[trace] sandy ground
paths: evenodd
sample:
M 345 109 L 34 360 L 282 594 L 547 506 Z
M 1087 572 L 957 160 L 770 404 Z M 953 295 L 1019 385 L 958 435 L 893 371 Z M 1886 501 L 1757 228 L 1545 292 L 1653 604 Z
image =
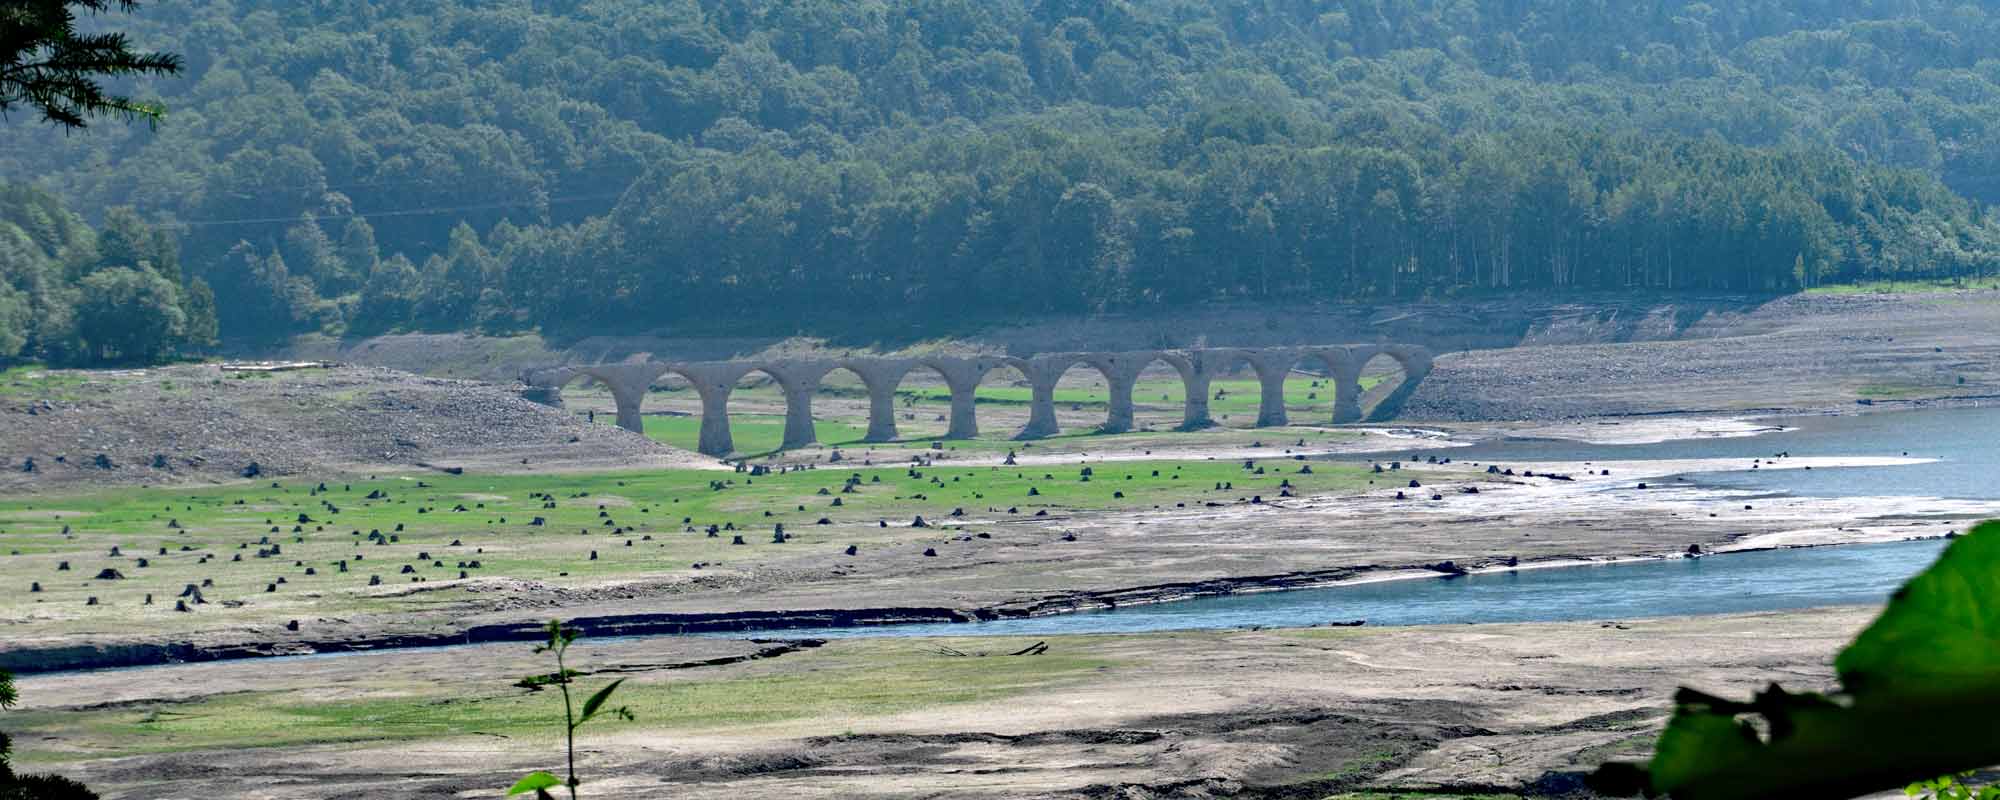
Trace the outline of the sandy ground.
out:
M 1052 655 L 1086 655 L 1108 663 L 1096 673 L 1019 698 L 736 726 L 664 730 L 639 722 L 599 725 L 583 738 L 584 770 L 597 797 L 1108 797 L 1315 796 L 1360 788 L 1556 792 L 1575 787 L 1577 776 L 1608 757 L 1643 757 L 1678 685 L 1741 695 L 1775 679 L 1795 688 L 1827 687 L 1831 656 L 1872 614 L 1860 608 L 1774 614 L 1553 624 L 1246 631 L 1046 639 Z M 547 742 L 468 733 L 408 743 L 210 750 L 71 762 L 62 767 L 114 798 L 316 798 L 330 796 L 476 797 L 493 795 L 520 773 L 549 764 Z M 250 664 L 217 664 L 35 677 L 22 682 L 28 710 L 114 708 L 132 714 L 221 691 L 285 691 L 287 702 L 409 691 L 402 676 L 450 674 L 458 684 L 496 684 L 531 668 L 523 647 L 509 646 L 289 661 L 281 671 Z M 852 649 L 885 644 L 839 641 L 772 659 L 693 669 L 619 671 L 634 681 L 698 682 L 773 675 L 812 675 Z M 671 639 L 589 643 L 578 662 L 608 671 L 746 651 L 743 641 Z M 954 647 L 1004 654 L 1029 640 L 951 640 Z M 937 642 L 900 639 L 885 646 L 928 652 Z M 60 746 L 88 751 L 88 740 Z

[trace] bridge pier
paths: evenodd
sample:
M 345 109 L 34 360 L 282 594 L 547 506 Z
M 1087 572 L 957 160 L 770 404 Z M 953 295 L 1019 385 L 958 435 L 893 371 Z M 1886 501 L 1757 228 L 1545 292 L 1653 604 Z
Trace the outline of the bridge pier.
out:
M 702 409 L 697 451 L 705 455 L 719 458 L 734 452 L 733 436 L 728 415 L 728 401 L 738 381 L 752 369 L 751 365 L 737 362 L 710 362 L 673 367 L 672 371 L 689 380 L 700 398 Z
M 780 384 L 786 404 L 786 421 L 780 449 L 793 449 L 808 446 L 817 442 L 816 430 L 812 410 L 813 400 L 824 377 L 836 367 L 832 361 L 814 361 L 761 363 L 752 368 L 770 375 Z
M 1133 395 L 1137 379 L 1148 364 L 1161 356 L 1157 352 L 1138 352 L 1105 354 L 1101 356 L 1083 356 L 1081 361 L 1094 367 L 1106 378 L 1109 394 L 1107 419 L 1099 430 L 1103 433 L 1123 433 L 1133 429 L 1135 413 Z
M 868 427 L 863 440 L 870 443 L 895 441 L 899 435 L 895 418 L 895 399 L 898 386 L 914 365 L 914 361 L 883 359 L 849 359 L 838 365 L 856 374 L 863 382 L 869 396 L 870 405 Z
M 1362 366 L 1350 359 L 1333 374 L 1335 386 L 1335 401 L 1332 421 L 1336 424 L 1347 424 L 1361 421 L 1363 416 L 1360 402 L 1363 391 L 1359 379 Z
M 1285 405 L 1284 384 L 1300 356 L 1294 351 L 1280 348 L 1245 351 L 1245 358 L 1250 363 L 1260 382 L 1260 407 L 1256 427 L 1281 427 L 1289 425 L 1288 413 Z
M 1179 429 L 1187 431 L 1198 430 L 1216 426 L 1210 411 L 1210 392 L 1214 378 L 1224 373 L 1238 361 L 1246 357 L 1242 351 L 1227 349 L 1189 351 L 1182 373 L 1184 388 L 1184 420 Z
M 1057 383 L 1061 376 L 1078 361 L 1072 356 L 1054 355 L 1013 361 L 1013 365 L 1023 373 L 1031 387 L 1030 420 L 1013 438 L 1017 440 L 1033 440 L 1055 435 L 1060 432 L 1053 396 Z
M 616 412 L 616 424 L 621 428 L 644 436 L 642 407 L 645 392 L 643 388 L 635 390 L 629 389 L 614 384 L 611 386 Z
M 921 360 L 921 364 L 938 372 L 945 380 L 951 395 L 948 430 L 943 438 L 951 440 L 973 439 L 977 437 L 979 430 L 976 417 L 976 390 L 983 377 L 1002 363 L 986 358 L 939 357 Z

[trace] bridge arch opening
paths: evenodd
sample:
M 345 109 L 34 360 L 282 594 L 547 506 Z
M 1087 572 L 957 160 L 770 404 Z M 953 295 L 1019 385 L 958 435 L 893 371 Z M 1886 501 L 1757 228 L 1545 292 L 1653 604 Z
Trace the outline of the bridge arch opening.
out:
M 900 380 L 900 376 L 881 376 L 880 372 L 855 362 L 840 362 L 831 365 L 819 379 L 812 403 L 812 425 L 816 441 L 820 446 L 848 448 L 865 445 L 874 439 L 871 409 L 871 396 L 874 380 Z M 861 425 L 854 424 L 848 420 L 867 420 Z M 868 372 L 875 372 L 879 377 L 872 379 Z
M 1348 410 L 1356 422 L 1381 422 L 1393 419 L 1431 370 L 1432 356 L 1427 349 L 1406 345 L 1388 345 L 1366 348 L 1364 353 L 1357 353 L 1356 380 L 1358 390 L 1357 408 Z
M 585 369 L 571 371 L 547 384 L 555 389 L 564 410 L 593 424 L 616 425 L 615 399 L 609 383 Z
M 1025 420 L 1031 390 L 1026 375 L 1007 359 L 988 357 L 944 357 L 916 359 L 898 381 L 895 393 L 895 416 L 900 441 L 934 441 L 988 438 L 1019 427 L 1019 420 Z
M 1075 356 L 1044 356 L 1027 362 L 1027 371 L 1042 370 L 1047 398 L 1037 398 L 1033 385 L 1036 375 L 1027 375 L 1030 392 L 1029 419 L 1017 430 L 1016 439 L 1036 439 L 1061 435 L 1066 432 L 1074 434 L 1116 432 L 1117 410 L 1112 400 L 1118 367 L 1110 359 L 1110 354 L 1084 354 Z M 1039 412 L 1035 405 L 1047 403 Z
M 1205 406 L 1188 403 L 1189 388 L 1194 374 L 1194 365 L 1186 356 L 1167 351 L 1137 353 L 1134 358 L 1133 381 L 1130 397 L 1132 412 L 1132 431 L 1150 431 L 1209 427 L 1202 422 Z
M 1264 387 L 1251 352 L 1239 350 L 1227 350 L 1211 353 L 1210 357 L 1216 360 L 1212 366 L 1212 377 L 1206 389 L 1208 418 L 1212 426 L 1226 428 L 1259 428 L 1260 413 L 1264 405 Z
M 1285 382 L 1285 403 L 1292 425 L 1323 426 L 1341 421 L 1338 409 L 1341 398 L 1341 376 L 1351 371 L 1354 356 L 1346 347 L 1328 347 L 1303 349 Z

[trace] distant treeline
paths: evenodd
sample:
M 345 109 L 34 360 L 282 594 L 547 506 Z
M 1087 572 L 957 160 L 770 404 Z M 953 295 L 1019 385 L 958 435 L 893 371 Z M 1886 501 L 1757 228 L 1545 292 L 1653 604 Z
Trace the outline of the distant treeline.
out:
M 184 283 L 173 237 L 145 224 L 128 208 L 112 209 L 96 231 L 47 193 L 31 187 L 0 184 L 0 367 L 18 360 L 36 359 L 64 365 L 151 363 L 215 345 L 218 331 L 215 296 L 200 277 Z
M 0 174 L 41 184 L 92 215 L 120 207 L 174 235 L 186 273 L 181 300 L 213 286 L 225 339 L 271 342 L 304 331 L 448 330 L 598 332 L 721 319 L 799 319 L 832 333 L 847 319 L 1174 307 L 1222 299 L 1365 300 L 1579 287 L 1777 291 L 1871 278 L 1980 276 L 2000 271 L 2000 223 L 1982 205 L 2000 200 L 2000 10 L 1939 0 L 1732 0 L 1613 3 L 1590 0 L 869 0 L 378 0 L 366 3 L 162 0 L 116 22 L 142 46 L 185 54 L 186 75 L 137 88 L 172 108 L 159 132 L 103 126 L 71 137 L 12 124 Z

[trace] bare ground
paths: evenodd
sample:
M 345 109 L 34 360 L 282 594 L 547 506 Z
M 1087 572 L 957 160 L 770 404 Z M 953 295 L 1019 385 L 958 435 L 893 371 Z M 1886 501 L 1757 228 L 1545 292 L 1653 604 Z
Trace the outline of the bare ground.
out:
M 1676 685 L 1741 696 L 1775 679 L 1795 688 L 1827 688 L 1832 654 L 1871 616 L 1867 610 L 1831 609 L 1779 614 L 1553 624 L 1219 632 L 1046 639 L 1052 656 L 1086 656 L 1107 662 L 1097 673 L 1017 699 L 937 705 L 886 713 L 868 711 L 757 724 L 661 728 L 662 721 L 594 726 L 582 741 L 582 767 L 593 795 L 627 797 L 1315 797 L 1356 789 L 1564 794 L 1577 788 L 1577 776 L 1608 758 L 1642 758 L 1665 716 Z M 443 797 L 491 795 L 528 770 L 552 766 L 550 741 L 466 733 L 403 743 L 205 750 L 66 762 L 62 768 L 115 798 L 315 798 L 329 795 Z M 118 708 L 132 716 L 218 691 L 286 691 L 301 700 L 410 692 L 404 676 L 451 674 L 454 683 L 435 692 L 484 692 L 533 666 L 522 647 L 486 647 L 289 662 L 282 671 L 232 663 L 35 677 L 23 682 L 27 710 Z M 954 659 L 927 652 L 946 641 L 834 642 L 775 658 L 695 668 L 666 668 L 700 656 L 742 654 L 752 645 L 722 640 L 655 639 L 592 643 L 578 662 L 638 682 L 682 686 L 756 676 L 815 674 L 862 649 L 899 648 L 896 658 Z M 1000 659 L 1027 640 L 950 640 L 949 645 Z M 88 753 L 89 740 L 61 745 Z
M 1553 420 L 1636 415 L 1854 409 L 1859 401 L 1892 406 L 1954 398 L 1992 401 L 2000 392 L 2000 292 L 1967 292 L 1916 296 L 1821 296 L 1785 298 L 1712 324 L 1696 324 L 1674 340 L 1524 346 L 1453 353 L 1438 358 L 1436 370 L 1406 405 L 1404 418 L 1437 421 Z
M 583 467 L 711 465 L 715 462 L 603 426 L 590 426 L 562 412 L 522 400 L 512 389 L 477 382 L 420 377 L 381 368 L 342 367 L 242 377 L 209 364 L 111 372 L 61 372 L 54 388 L 0 389 L 0 493 L 76 490 L 103 485 L 162 484 L 242 480 L 253 462 L 261 475 L 332 474 L 431 467 L 542 472 Z M 26 460 L 34 460 L 34 472 L 23 471 Z

